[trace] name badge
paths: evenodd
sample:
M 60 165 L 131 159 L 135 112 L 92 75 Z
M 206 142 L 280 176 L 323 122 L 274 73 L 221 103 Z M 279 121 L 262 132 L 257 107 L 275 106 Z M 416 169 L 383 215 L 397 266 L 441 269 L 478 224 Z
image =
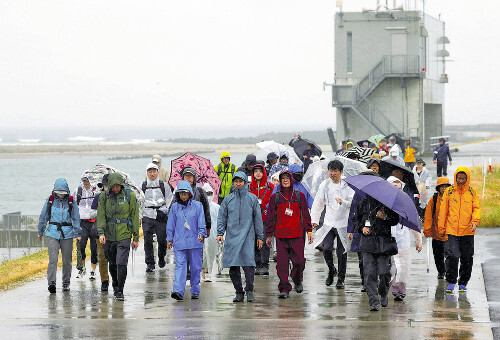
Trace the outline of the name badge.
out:
M 289 208 L 286 208 L 285 210 L 285 214 L 289 216 L 292 216 L 293 214 L 293 210 Z
M 186 223 L 184 225 L 186 229 L 190 230 L 190 226 L 189 226 L 188 222 L 184 222 Z
M 259 204 L 262 204 L 262 199 L 258 199 Z

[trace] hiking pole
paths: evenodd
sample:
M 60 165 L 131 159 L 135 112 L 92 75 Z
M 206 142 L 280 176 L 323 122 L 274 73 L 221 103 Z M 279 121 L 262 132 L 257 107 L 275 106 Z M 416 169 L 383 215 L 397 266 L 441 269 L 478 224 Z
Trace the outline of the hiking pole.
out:
M 135 250 L 136 249 L 132 248 L 132 277 L 134 277 L 135 267 Z
M 429 273 L 430 269 L 430 239 L 428 236 L 427 241 L 427 273 Z

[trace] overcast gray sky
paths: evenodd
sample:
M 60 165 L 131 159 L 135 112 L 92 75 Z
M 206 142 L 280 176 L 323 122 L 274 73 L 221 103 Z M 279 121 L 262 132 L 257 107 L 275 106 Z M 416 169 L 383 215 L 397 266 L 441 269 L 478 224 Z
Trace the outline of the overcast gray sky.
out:
M 331 82 L 334 74 L 333 39 L 335 0 L 300 1 L 296 0 L 264 1 L 217 0 L 141 1 L 16 1 L 3 1 L 0 7 L 0 111 L 3 126 L 92 125 L 96 123 L 145 126 L 153 124 L 178 125 L 194 124 L 215 126 L 265 122 L 272 124 L 334 126 L 334 112 L 329 91 L 323 92 L 322 81 Z M 499 74 L 498 57 L 500 34 L 497 17 L 500 7 L 499 1 L 487 0 L 472 8 L 472 1 L 435 0 L 426 2 L 427 11 L 435 16 L 441 12 L 451 43 L 448 48 L 454 61 L 446 66 L 450 81 L 446 88 L 446 124 L 499 122 L 498 108 L 496 104 Z M 359 11 L 363 7 L 375 8 L 376 0 L 344 0 L 344 11 Z

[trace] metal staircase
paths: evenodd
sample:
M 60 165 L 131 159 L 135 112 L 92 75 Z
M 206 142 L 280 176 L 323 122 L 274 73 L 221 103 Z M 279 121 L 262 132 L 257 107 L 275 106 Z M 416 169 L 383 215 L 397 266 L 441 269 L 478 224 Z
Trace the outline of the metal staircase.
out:
M 350 108 L 355 112 L 370 126 L 379 133 L 384 134 L 403 132 L 401 128 L 397 127 L 385 114 L 368 99 L 369 95 L 387 78 L 401 78 L 420 77 L 419 60 L 419 56 L 411 55 L 388 55 L 383 57 L 377 64 L 368 71 L 366 75 L 362 78 L 354 85 L 332 85 L 332 103 L 333 107 Z

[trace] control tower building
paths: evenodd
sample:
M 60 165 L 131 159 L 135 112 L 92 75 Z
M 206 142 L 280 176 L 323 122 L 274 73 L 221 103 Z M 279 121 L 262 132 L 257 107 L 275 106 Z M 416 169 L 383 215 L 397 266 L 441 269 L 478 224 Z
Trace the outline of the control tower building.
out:
M 332 104 L 336 109 L 336 118 L 337 140 L 353 139 L 360 140 L 379 133 L 384 135 L 395 134 L 411 138 L 412 144 L 422 150 L 429 150 L 430 138 L 443 135 L 444 109 L 444 85 L 449 81 L 444 67 L 449 53 L 446 49 L 449 40 L 445 35 L 445 23 L 420 11 L 405 11 L 402 6 L 392 9 L 379 5 L 377 10 L 364 10 L 360 12 L 337 12 L 335 19 L 335 77 L 332 86 Z

